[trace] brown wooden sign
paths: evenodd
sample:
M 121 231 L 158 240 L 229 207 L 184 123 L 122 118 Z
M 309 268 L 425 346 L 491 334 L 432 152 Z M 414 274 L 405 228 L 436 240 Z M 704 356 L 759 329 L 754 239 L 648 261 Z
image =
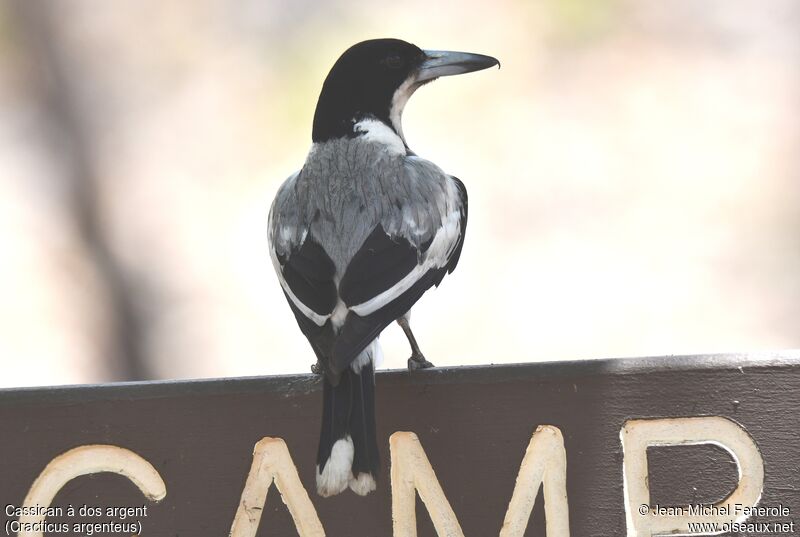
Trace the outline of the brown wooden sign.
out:
M 142 383 L 0 391 L 0 499 L 3 531 L 8 535 L 210 536 L 457 537 L 700 535 L 796 535 L 800 530 L 800 362 L 797 354 L 783 353 L 768 356 L 717 356 L 553 363 L 378 373 L 377 378 L 377 421 L 384 465 L 377 492 L 363 498 L 348 492 L 325 500 L 314 493 L 315 454 L 320 415 L 320 383 L 312 375 L 203 381 Z

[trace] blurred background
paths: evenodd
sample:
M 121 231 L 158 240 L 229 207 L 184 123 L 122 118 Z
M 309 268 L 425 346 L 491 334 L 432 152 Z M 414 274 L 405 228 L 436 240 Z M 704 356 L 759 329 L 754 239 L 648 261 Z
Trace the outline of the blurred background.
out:
M 503 68 L 439 81 L 418 91 L 405 110 L 404 129 L 411 148 L 465 181 L 471 198 L 469 232 L 459 269 L 414 308 L 413 324 L 424 353 L 437 365 L 474 364 L 778 349 L 800 346 L 800 5 L 796 0 L 556 0 L 487 2 L 254 0 L 2 0 L 0 16 L 0 387 L 143 379 L 234 376 L 308 372 L 314 358 L 281 293 L 267 252 L 266 217 L 279 183 L 301 166 L 310 145 L 311 122 L 320 85 L 337 56 L 352 43 L 375 37 L 399 37 L 426 48 L 479 52 L 499 57 Z M 395 325 L 384 331 L 385 367 L 404 367 L 410 349 Z

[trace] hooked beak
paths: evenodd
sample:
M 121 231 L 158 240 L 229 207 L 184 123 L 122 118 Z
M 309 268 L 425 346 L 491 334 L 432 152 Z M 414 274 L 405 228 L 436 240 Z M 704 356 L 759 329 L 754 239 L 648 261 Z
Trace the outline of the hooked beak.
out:
M 478 54 L 450 51 L 425 50 L 424 52 L 426 57 L 419 70 L 416 78 L 417 82 L 426 82 L 442 76 L 446 76 L 462 74 L 485 69 L 495 65 L 499 66 L 500 62 L 494 57 Z

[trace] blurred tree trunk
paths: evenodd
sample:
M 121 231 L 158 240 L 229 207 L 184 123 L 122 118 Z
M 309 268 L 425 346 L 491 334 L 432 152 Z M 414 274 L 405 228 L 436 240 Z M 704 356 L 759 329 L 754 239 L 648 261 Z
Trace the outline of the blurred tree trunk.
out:
M 105 338 L 110 344 L 110 368 L 115 380 L 143 380 L 151 377 L 145 360 L 144 339 L 144 320 L 137 305 L 135 291 L 120 261 L 115 255 L 101 218 L 100 181 L 95 166 L 91 131 L 79 112 L 78 87 L 73 77 L 82 74 L 69 69 L 67 47 L 55 19 L 63 5 L 40 0 L 12 0 L 10 15 L 21 39 L 20 48 L 26 56 L 26 63 L 32 68 L 31 93 L 42 113 L 47 144 L 54 160 L 59 163 L 66 186 L 67 203 L 73 215 L 77 234 L 82 241 L 104 289 L 108 312 L 113 317 L 107 320 L 110 332 Z

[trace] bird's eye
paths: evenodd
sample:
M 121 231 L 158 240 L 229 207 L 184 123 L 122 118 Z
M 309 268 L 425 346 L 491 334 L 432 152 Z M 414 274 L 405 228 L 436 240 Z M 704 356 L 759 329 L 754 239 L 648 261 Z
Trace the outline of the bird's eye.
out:
M 384 62 L 389 68 L 393 69 L 397 69 L 401 67 L 403 63 L 403 61 L 401 57 L 397 55 L 393 55 L 386 58 Z

